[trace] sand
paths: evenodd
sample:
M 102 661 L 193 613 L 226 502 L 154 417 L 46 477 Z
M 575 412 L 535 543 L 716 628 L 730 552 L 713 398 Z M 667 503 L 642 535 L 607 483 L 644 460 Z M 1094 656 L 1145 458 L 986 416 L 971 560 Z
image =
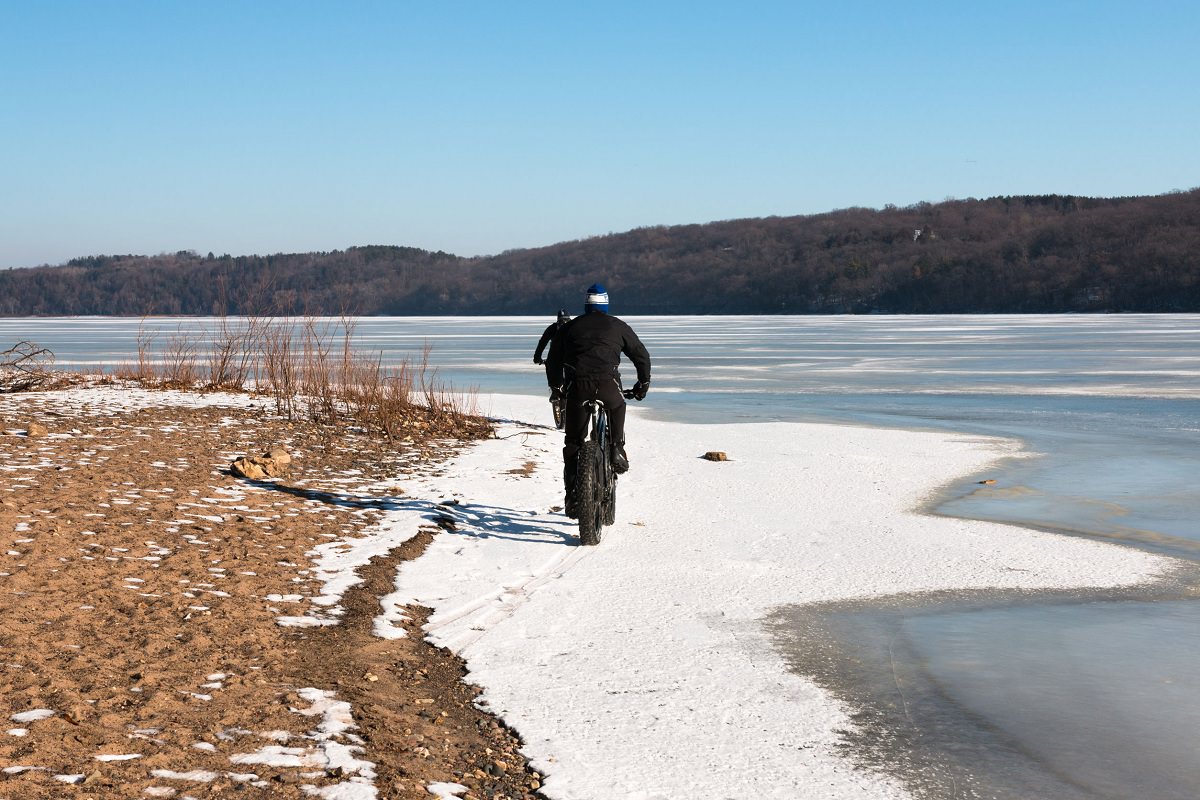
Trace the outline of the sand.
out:
M 384 442 L 357 432 L 290 423 L 253 398 L 98 387 L 46 393 L 0 395 L 0 705 L 0 798 L 243 797 L 429 798 L 431 789 L 456 784 L 462 797 L 529 797 L 540 782 L 516 751 L 520 742 L 504 726 L 475 707 L 476 689 L 463 682 L 462 662 L 416 635 L 386 640 L 371 636 L 371 624 L 399 562 L 419 554 L 437 529 L 430 518 L 399 544 L 361 564 L 334 598 L 329 595 L 329 575 L 317 569 L 322 547 L 349 551 L 403 496 L 405 478 L 431 473 L 460 447 L 456 442 Z M 233 458 L 284 446 L 295 458 L 289 476 L 257 483 L 232 477 L 227 468 Z M 362 488 L 386 478 L 392 487 L 378 496 Z M 424 611 L 415 607 L 408 628 L 419 629 Z

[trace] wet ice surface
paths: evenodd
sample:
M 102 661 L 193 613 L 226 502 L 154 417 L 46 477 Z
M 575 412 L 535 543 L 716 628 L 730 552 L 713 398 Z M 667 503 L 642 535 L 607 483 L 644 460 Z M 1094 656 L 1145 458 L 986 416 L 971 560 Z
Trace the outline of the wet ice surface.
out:
M 1037 754 L 1038 767 L 1068 777 L 1095 797 L 1190 798 L 1200 796 L 1200 677 L 1195 670 L 1195 659 L 1200 650 L 1200 604 L 1189 602 L 1094 601 L 1089 603 L 931 615 L 905 621 L 903 628 L 917 655 L 925 659 L 931 680 L 967 712 L 982 716 L 1025 751 Z
M 1200 676 L 1194 671 L 1195 654 L 1200 651 L 1200 604 L 1185 599 L 1195 571 L 1158 587 L 1124 592 L 1060 593 L 1039 598 L 1001 593 L 946 593 L 783 609 L 770 621 L 790 665 L 856 705 L 859 728 L 846 736 L 858 757 L 900 775 L 919 798 L 977 797 L 1007 800 L 1042 797 L 1066 800 L 1117 800 L 1134 797 L 1162 800 L 1182 800 L 1200 795 L 1200 761 L 1196 736 L 1200 728 Z M 825 643 L 812 648 L 811 636 Z
M 1200 360 L 1195 346 L 1200 334 L 1200 315 L 1129 315 L 762 316 L 627 317 L 649 348 L 655 363 L 655 391 L 668 387 L 690 391 L 720 389 L 736 392 L 872 393 L 881 391 L 1160 396 L 1195 396 Z M 461 386 L 476 385 L 486 392 L 540 390 L 542 371 L 530 363 L 533 348 L 547 321 L 539 317 L 369 317 L 354 319 L 356 341 L 367 351 L 380 353 L 385 363 L 418 358 L 428 342 L 441 376 Z M 110 366 L 136 358 L 139 330 L 197 332 L 197 346 L 221 326 L 216 319 L 163 317 L 148 320 L 113 318 L 0 319 L 0 338 L 31 338 L 53 350 L 59 365 L 86 367 Z
M 995 477 L 999 479 L 996 485 L 982 487 L 966 482 L 952 489 L 937 512 L 967 518 L 1012 521 L 1088 534 L 1191 559 L 1200 558 L 1200 497 L 1193 477 L 1200 472 L 1200 433 L 1183 426 L 1154 428 L 1130 415 L 1121 420 L 1116 413 L 1096 418 L 1097 430 L 1087 431 L 1067 427 L 1029 432 L 1023 438 L 1040 456 L 1008 464 Z M 1193 420 L 1200 420 L 1200 403 L 1187 400 L 1185 410 Z M 1146 401 L 1169 406 L 1185 405 L 1184 401 Z M 1164 418 L 1171 409 L 1165 407 L 1157 418 Z M 1101 428 L 1106 420 L 1112 424 L 1108 431 Z

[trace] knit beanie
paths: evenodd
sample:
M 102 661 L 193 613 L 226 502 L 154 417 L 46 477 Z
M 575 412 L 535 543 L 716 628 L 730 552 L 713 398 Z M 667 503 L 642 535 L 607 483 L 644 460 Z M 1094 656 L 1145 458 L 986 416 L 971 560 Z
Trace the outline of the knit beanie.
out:
M 598 282 L 588 288 L 585 299 L 585 312 L 597 311 L 608 312 L 609 301 L 608 294 L 604 286 Z

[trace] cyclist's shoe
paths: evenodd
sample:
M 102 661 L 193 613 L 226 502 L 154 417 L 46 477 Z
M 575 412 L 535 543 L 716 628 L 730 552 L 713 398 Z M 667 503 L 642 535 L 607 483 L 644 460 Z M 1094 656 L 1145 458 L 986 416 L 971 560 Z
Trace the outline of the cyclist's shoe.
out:
M 628 457 L 622 444 L 613 444 L 612 461 L 614 471 L 618 474 L 623 474 L 628 471 L 629 467 Z
M 562 430 L 564 425 L 565 397 L 562 387 L 551 387 L 551 392 L 549 400 L 552 407 L 553 416 L 556 428 Z
M 565 494 L 564 505 L 564 513 L 570 518 L 578 519 L 578 503 L 574 492 L 568 490 Z

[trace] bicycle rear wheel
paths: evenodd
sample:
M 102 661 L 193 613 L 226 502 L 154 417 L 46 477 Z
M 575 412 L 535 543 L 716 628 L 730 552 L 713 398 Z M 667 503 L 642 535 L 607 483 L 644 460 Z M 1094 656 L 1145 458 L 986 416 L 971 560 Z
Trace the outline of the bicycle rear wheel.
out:
M 600 543 L 604 514 L 602 492 L 600 484 L 601 455 L 597 443 L 588 440 L 581 447 L 578 454 L 578 470 L 576 480 L 576 493 L 580 539 L 583 546 L 594 546 Z

